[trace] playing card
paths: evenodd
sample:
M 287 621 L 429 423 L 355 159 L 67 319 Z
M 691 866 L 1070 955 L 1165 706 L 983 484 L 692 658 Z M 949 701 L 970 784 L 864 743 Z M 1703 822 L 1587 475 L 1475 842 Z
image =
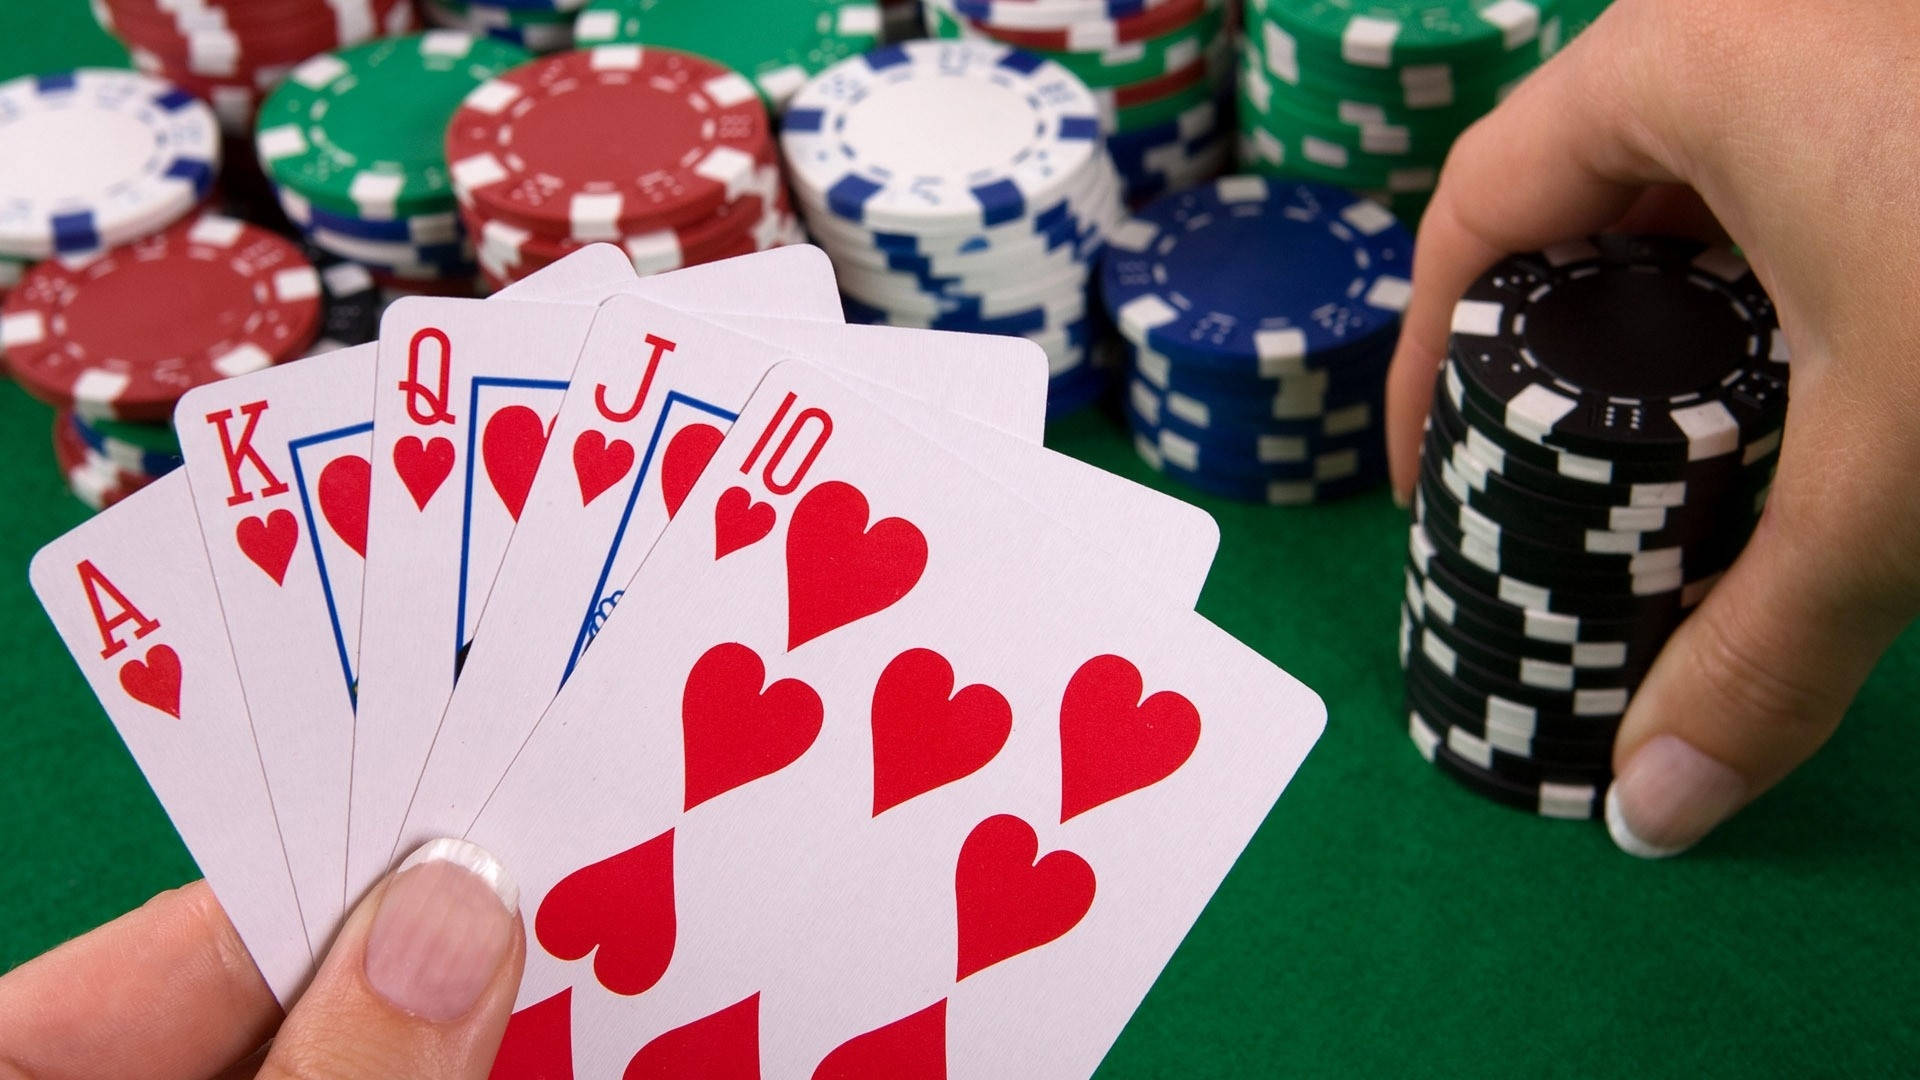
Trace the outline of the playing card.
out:
M 1324 728 L 1324 707 L 1309 690 L 1201 618 L 1133 582 L 1122 566 L 1032 505 L 812 365 L 784 363 L 768 376 L 628 588 L 651 616 L 610 620 L 493 793 L 468 835 L 512 866 L 530 922 L 527 972 L 502 1059 L 521 1074 L 626 1075 L 1088 1077 Z
M 264 775 L 259 759 L 186 478 L 166 476 L 40 550 L 30 566 L 30 579 L 37 595 L 278 1000 L 290 1005 L 308 977 L 313 963 Z
M 603 305 L 550 438 L 569 455 L 540 470 L 490 597 L 461 678 L 436 729 L 424 728 L 431 742 L 395 851 L 464 828 L 530 727 L 618 605 L 631 576 L 724 435 L 735 414 L 771 366 L 803 349 L 816 350 L 820 362 L 924 401 L 947 405 L 938 395 L 960 387 L 956 397 L 985 425 L 1022 428 L 1037 440 L 1043 419 L 1045 362 L 1039 349 L 1019 339 L 954 334 L 870 335 L 849 327 L 783 328 L 811 344 L 768 343 L 630 296 Z
M 399 301 L 383 317 L 375 392 L 370 503 L 361 604 L 361 680 L 353 740 L 353 789 L 348 837 L 350 896 L 355 896 L 387 869 L 386 851 L 374 837 L 390 839 L 417 768 L 394 771 L 407 750 L 398 737 L 414 715 L 437 716 L 453 686 L 457 660 L 527 495 L 552 420 L 597 309 L 583 304 L 417 298 Z
M 816 250 L 776 250 L 637 280 L 624 259 L 595 282 L 578 275 L 567 282 L 572 307 L 493 301 L 421 298 L 398 301 L 383 317 L 375 403 L 366 571 L 360 591 L 359 680 L 347 846 L 348 898 L 355 897 L 390 867 L 394 838 L 510 537 L 520 517 L 593 312 L 585 306 L 622 292 L 695 310 L 725 312 L 734 303 L 781 312 L 799 322 L 840 318 L 830 268 Z
M 916 400 L 937 404 L 940 410 L 1010 434 L 1027 443 L 1039 443 L 1045 434 L 1047 389 L 1044 367 L 1003 359 L 1013 354 L 1008 343 L 1026 339 L 891 326 L 821 322 L 765 313 L 749 313 L 713 319 L 726 327 L 787 349 L 791 354 L 839 372 L 858 375 L 870 385 L 890 385 L 873 377 L 875 370 L 913 367 L 913 385 L 900 391 Z
M 368 344 L 198 388 L 183 397 L 174 417 L 232 647 L 311 946 L 320 954 L 344 910 L 362 571 L 367 548 L 376 347 Z M 581 299 L 590 304 L 637 282 L 618 250 L 586 249 L 500 293 L 507 299 Z M 764 256 L 751 256 L 684 272 L 707 283 L 689 291 L 747 285 L 745 279 L 774 268 Z M 780 263 L 796 281 L 782 296 L 808 288 L 818 262 L 803 254 Z
M 373 349 L 353 348 L 198 388 L 182 398 L 174 418 L 228 633 L 311 946 L 320 955 L 343 911 L 347 798 L 351 756 L 353 663 L 357 643 L 360 566 L 365 550 Z

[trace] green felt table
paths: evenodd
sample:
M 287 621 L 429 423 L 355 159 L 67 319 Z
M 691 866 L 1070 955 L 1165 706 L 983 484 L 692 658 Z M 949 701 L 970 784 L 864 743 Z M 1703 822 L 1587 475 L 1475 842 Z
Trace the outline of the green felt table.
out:
M 1101 1077 L 1473 1075 L 1636 1076 L 1902 1074 L 1915 1069 L 1920 973 L 1913 921 L 1920 835 L 1920 744 L 1911 725 L 1920 677 L 1920 633 L 1903 638 L 1868 684 L 1838 738 L 1813 762 L 1686 858 L 1652 865 L 1617 854 L 1598 824 L 1546 821 L 1490 804 L 1454 785 L 1419 759 L 1405 734 L 1395 653 L 1405 518 L 1382 493 L 1325 507 L 1279 511 L 1200 499 L 1221 523 L 1224 544 L 1199 610 L 1318 690 L 1331 710 L 1327 733 L 1109 1056 Z M 0 709 L 0 971 L 196 875 L 193 864 L 29 593 L 25 566 L 37 547 L 86 518 L 51 462 L 49 409 L 0 382 Z M 124 61 L 76 0 L 0 4 L 0 78 L 49 67 Z M 1054 426 L 1054 446 L 1149 484 L 1159 481 L 1134 458 L 1114 418 L 1089 412 Z

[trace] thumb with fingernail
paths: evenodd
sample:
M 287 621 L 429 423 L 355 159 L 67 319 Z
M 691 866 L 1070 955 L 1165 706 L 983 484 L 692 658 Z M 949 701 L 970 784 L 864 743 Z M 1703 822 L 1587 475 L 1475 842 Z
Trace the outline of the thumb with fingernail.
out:
M 258 1075 L 261 1080 L 365 1080 L 400 1076 L 415 1080 L 486 1080 L 515 1001 L 525 955 L 525 937 L 519 913 L 517 890 L 498 859 L 464 840 L 435 840 L 420 848 L 364 899 L 345 922 L 310 987 L 288 1015 Z

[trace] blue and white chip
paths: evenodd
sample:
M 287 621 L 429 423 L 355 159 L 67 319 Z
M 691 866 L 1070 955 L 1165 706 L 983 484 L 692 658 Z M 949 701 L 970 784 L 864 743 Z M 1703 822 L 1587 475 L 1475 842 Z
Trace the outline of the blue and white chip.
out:
M 1157 202 L 1114 232 L 1103 269 L 1104 297 L 1118 327 L 1131 340 L 1190 361 L 1263 377 L 1297 374 L 1321 365 L 1321 356 L 1395 330 L 1410 295 L 1412 237 L 1383 206 L 1327 185 L 1235 175 Z
M 879 230 L 952 233 L 976 230 L 1023 218 L 1056 201 L 1102 152 L 1097 103 L 1086 85 L 1058 64 L 989 41 L 914 41 L 877 50 L 830 67 L 795 94 L 784 119 L 781 143 L 794 183 L 803 195 L 848 221 Z
M 129 70 L 83 69 L 69 72 L 18 78 L 0 85 L 0 254 L 23 258 L 88 255 L 159 231 L 191 211 L 205 197 L 217 174 L 220 160 L 220 129 L 212 109 L 177 86 Z

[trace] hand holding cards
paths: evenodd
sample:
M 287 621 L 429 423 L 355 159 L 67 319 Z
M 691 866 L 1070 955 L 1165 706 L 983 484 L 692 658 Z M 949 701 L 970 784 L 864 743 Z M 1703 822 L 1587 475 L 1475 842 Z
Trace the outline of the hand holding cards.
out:
M 1218 538 L 1205 514 L 1039 447 L 1045 359 L 1024 341 L 830 325 L 837 311 L 768 304 L 779 318 L 698 311 L 699 301 L 807 289 L 803 266 L 766 267 L 772 252 L 681 273 L 735 273 L 737 285 L 673 295 L 674 278 L 596 280 L 566 260 L 504 300 L 397 304 L 373 359 L 312 361 L 207 388 L 221 399 L 182 403 L 187 479 L 157 485 L 50 546 L 34 564 L 34 586 L 283 1001 L 364 887 L 424 838 L 463 835 L 500 856 L 519 879 L 528 926 L 528 966 L 496 1076 L 1083 1077 L 1091 1074 L 1320 733 L 1325 712 L 1313 693 L 1190 611 Z M 228 441 L 190 427 L 226 411 Z M 220 794 L 192 782 L 212 767 L 228 779 Z M 241 501 L 227 462 L 253 470 Z M 311 381 L 283 408 L 280 382 Z

